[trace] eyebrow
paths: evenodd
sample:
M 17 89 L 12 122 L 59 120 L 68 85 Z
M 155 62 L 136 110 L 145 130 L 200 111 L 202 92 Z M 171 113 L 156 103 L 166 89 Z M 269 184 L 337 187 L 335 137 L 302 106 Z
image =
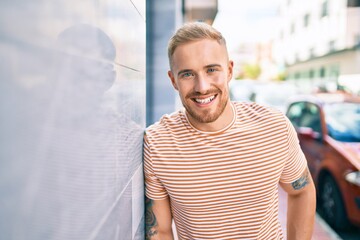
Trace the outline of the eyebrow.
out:
M 204 68 L 218 67 L 222 67 L 221 66 L 220 64 L 208 64 L 210 65 L 206 65 Z
M 189 69 L 186 69 L 179 71 L 177 75 L 179 76 L 184 73 L 190 72 L 193 70 Z

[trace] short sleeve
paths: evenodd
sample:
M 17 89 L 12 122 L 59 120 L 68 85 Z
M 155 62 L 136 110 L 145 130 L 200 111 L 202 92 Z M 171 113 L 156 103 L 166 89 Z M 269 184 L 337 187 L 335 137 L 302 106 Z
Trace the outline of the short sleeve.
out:
M 144 164 L 145 186 L 145 194 L 149 199 L 156 200 L 161 200 L 167 197 L 168 195 L 166 190 L 161 182 L 156 175 L 153 168 L 153 162 L 150 144 L 149 143 L 146 134 L 144 136 Z
M 287 142 L 288 144 L 288 154 L 287 159 L 280 178 L 280 182 L 285 183 L 291 183 L 295 181 L 300 177 L 307 167 L 307 162 L 305 157 L 300 147 L 299 142 L 296 131 L 290 121 L 285 117 L 288 136 Z

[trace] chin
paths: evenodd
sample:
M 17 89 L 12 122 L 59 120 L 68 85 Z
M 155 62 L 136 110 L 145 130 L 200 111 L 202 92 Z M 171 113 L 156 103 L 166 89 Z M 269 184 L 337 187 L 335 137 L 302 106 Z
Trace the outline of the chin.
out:
M 187 112 L 191 117 L 191 118 L 200 123 L 210 123 L 214 122 L 220 117 L 221 113 L 219 107 L 214 111 L 216 112 L 210 112 L 206 111 L 201 113 L 193 110 L 194 109 L 188 108 L 186 108 Z

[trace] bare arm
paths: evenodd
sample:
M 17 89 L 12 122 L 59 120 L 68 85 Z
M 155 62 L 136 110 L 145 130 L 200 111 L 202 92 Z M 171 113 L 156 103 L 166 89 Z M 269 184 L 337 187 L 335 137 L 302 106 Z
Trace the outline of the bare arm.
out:
M 172 218 L 169 200 L 168 198 L 161 200 L 152 200 L 146 197 L 145 200 L 145 240 L 173 240 L 172 225 Z
M 306 169 L 303 173 L 299 179 L 289 184 L 279 183 L 282 187 L 288 194 L 287 226 L 287 238 L 293 240 L 299 239 L 304 240 L 311 239 L 312 235 L 315 217 L 316 201 L 316 194 L 314 184 L 308 169 Z

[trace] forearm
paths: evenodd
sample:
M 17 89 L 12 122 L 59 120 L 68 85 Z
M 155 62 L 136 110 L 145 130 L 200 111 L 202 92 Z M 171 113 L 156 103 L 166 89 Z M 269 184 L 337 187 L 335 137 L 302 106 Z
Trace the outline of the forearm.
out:
M 154 240 L 152 239 L 156 240 L 154 239 L 159 240 L 174 240 L 173 234 L 172 231 L 163 232 L 165 231 L 160 231 L 157 236 L 156 236 L 153 238 L 151 239 Z
M 155 226 L 151 225 L 148 225 L 146 222 L 145 227 L 145 239 L 148 240 L 174 240 L 172 229 L 160 230 L 158 225 L 156 224 Z
M 158 201 L 154 206 L 154 201 L 145 197 L 145 240 L 174 240 L 173 235 L 171 223 L 171 215 L 168 200 Z
M 288 195 L 288 201 L 287 224 L 287 239 L 296 240 L 300 239 L 303 240 L 311 239 L 312 235 L 315 218 L 316 201 L 314 197 L 313 198 L 315 189 L 308 189 L 310 190 L 297 195 Z
M 151 230 L 146 232 L 145 235 L 146 235 L 145 238 L 147 240 L 174 240 L 173 234 L 172 231 L 159 231 L 155 229 L 151 229 Z

